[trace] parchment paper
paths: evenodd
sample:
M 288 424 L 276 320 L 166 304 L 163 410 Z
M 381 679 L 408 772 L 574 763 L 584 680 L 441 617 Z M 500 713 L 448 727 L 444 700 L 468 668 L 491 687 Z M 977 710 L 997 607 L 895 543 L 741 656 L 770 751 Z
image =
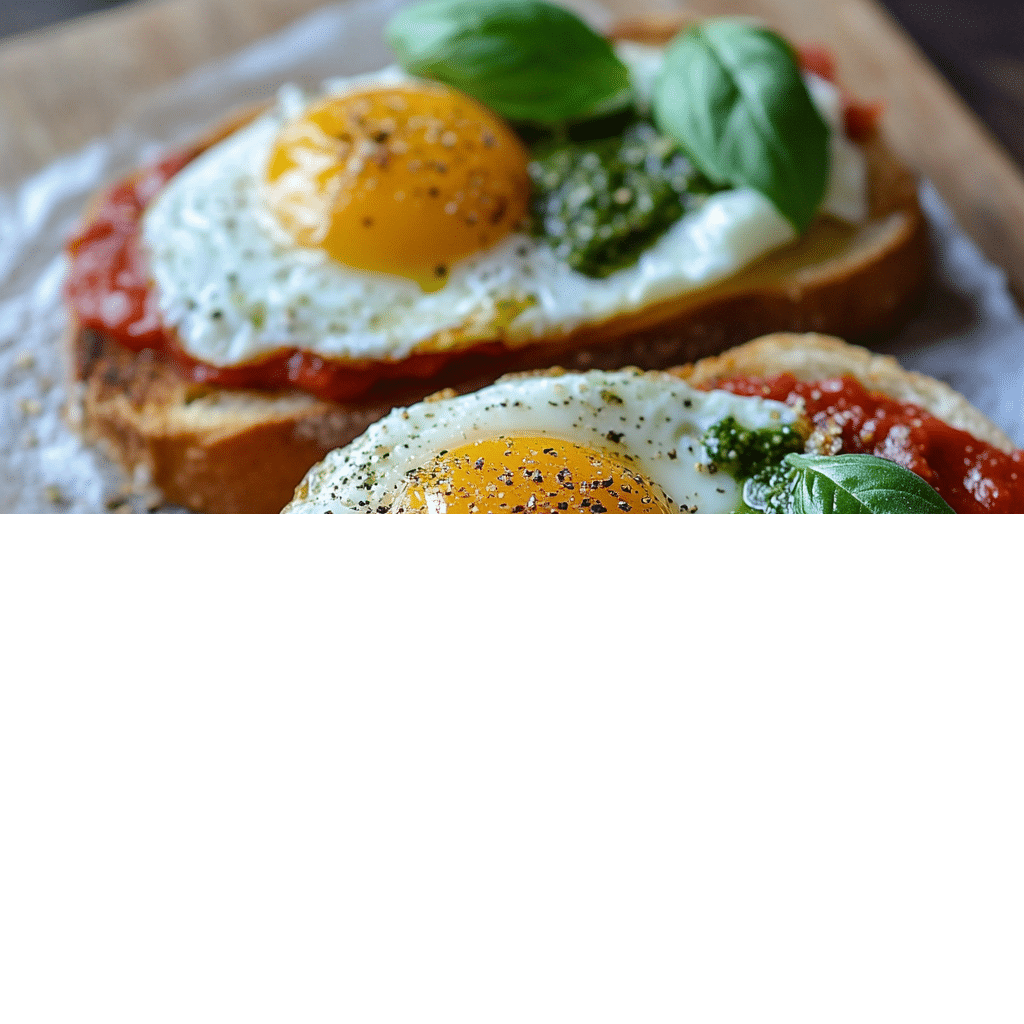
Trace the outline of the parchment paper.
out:
M 68 423 L 64 339 L 66 321 L 61 294 L 65 265 L 62 249 L 90 195 L 99 187 L 165 151 L 184 145 L 234 109 L 269 99 L 285 80 L 313 86 L 326 77 L 371 71 L 392 61 L 381 37 L 382 27 L 403 0 L 365 0 L 357 4 L 328 6 L 262 42 L 128 105 L 121 121 L 109 135 L 43 169 L 12 192 L 0 192 L 0 512 L 132 510 L 146 503 L 129 497 L 120 474 L 99 454 L 81 443 Z M 987 261 L 956 225 L 935 190 L 925 182 L 920 196 L 934 236 L 935 272 L 923 307 L 915 321 L 884 346 L 906 366 L 946 380 L 1008 432 L 1018 446 L 1024 445 L 1024 321 L 1009 293 L 1004 273 Z M 601 8 L 574 2 L 598 26 L 607 19 Z

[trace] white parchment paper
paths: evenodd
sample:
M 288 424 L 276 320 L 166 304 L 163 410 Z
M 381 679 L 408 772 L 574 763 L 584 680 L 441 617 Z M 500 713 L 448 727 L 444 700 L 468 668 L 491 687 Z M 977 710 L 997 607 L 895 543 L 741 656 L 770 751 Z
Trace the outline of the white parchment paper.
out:
M 81 443 L 68 423 L 64 339 L 66 324 L 61 292 L 65 267 L 62 247 L 76 225 L 83 206 L 96 189 L 164 151 L 183 146 L 234 108 L 268 100 L 286 80 L 312 86 L 327 77 L 372 71 L 392 60 L 382 40 L 382 27 L 403 0 L 363 0 L 359 3 L 324 7 L 273 37 L 132 103 L 114 130 L 79 152 L 59 160 L 9 192 L 0 192 L 0 512 L 98 511 L 121 506 L 123 480 L 103 457 Z M 956 225 L 935 190 L 925 182 L 920 194 L 933 236 L 936 270 L 920 315 L 884 347 L 906 366 L 946 380 L 1006 430 L 1018 445 L 1024 446 L 1024 321 L 1009 293 L 1004 273 L 987 261 Z M 603 10 L 588 4 L 573 3 L 600 26 Z

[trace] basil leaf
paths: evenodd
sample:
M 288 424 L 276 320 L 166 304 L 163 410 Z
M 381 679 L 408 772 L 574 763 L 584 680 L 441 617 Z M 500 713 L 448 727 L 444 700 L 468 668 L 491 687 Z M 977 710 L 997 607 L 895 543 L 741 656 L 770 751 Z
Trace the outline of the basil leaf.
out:
M 807 229 L 824 196 L 829 172 L 829 130 L 811 99 L 788 42 L 767 29 L 732 19 L 714 19 L 695 25 L 675 38 L 666 54 L 664 66 L 655 86 L 653 108 L 658 128 L 678 141 L 703 174 L 716 184 L 753 188 L 769 199 L 800 233 Z
M 430 0 L 401 10 L 387 27 L 387 38 L 406 72 L 443 82 L 471 96 L 509 120 L 549 125 L 597 116 L 628 105 L 631 100 L 630 75 L 606 39 L 596 33 L 575 14 L 540 0 Z
M 914 473 L 888 460 L 865 454 L 829 456 L 802 455 L 789 453 L 781 464 L 746 482 L 744 486 L 744 500 L 752 507 L 762 511 L 798 514 L 919 514 L 954 513 L 932 487 Z

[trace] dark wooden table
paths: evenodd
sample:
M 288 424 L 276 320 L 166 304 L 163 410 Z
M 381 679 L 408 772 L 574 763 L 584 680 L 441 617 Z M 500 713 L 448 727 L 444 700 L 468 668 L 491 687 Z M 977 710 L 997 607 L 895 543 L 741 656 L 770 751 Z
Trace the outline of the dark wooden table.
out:
M 1024 168 L 1024 0 L 882 0 L 883 5 L 893 14 L 960 95 L 1003 144 L 1020 167 Z M 116 7 L 125 0 L 0 0 L 0 36 L 35 30 L 69 18 Z

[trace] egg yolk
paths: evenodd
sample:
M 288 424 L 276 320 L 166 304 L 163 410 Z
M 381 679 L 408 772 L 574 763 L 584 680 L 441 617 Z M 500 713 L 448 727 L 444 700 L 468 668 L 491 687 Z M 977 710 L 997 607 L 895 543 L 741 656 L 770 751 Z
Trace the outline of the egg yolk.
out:
M 430 465 L 411 474 L 405 490 L 391 511 L 413 513 L 625 513 L 638 514 L 671 512 L 670 500 L 622 459 L 576 443 L 543 437 L 501 437 L 464 445 L 441 453 Z
M 358 91 L 325 99 L 285 126 L 276 139 L 266 172 L 266 199 L 277 220 L 301 246 L 319 247 L 340 263 L 357 269 L 390 273 L 417 280 L 427 291 L 443 287 L 453 262 L 497 243 L 525 219 L 529 198 L 528 155 L 520 140 L 499 118 L 471 98 L 444 86 L 404 85 Z

